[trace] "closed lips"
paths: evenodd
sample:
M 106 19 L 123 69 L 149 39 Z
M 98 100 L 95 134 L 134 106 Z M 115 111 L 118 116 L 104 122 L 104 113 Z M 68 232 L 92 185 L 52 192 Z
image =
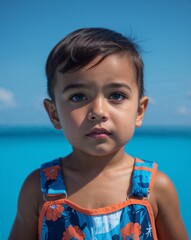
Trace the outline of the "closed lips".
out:
M 87 135 L 98 134 L 103 134 L 110 135 L 112 134 L 105 129 L 93 129 L 86 135 L 89 136 Z

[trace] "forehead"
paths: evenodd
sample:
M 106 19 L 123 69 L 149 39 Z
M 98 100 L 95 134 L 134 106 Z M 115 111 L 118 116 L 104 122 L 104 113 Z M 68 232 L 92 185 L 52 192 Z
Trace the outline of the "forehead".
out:
M 95 59 L 85 66 L 79 70 L 62 73 L 59 71 L 62 67 L 62 65 L 58 66 L 58 67 L 55 74 L 56 81 L 56 85 L 60 83 L 65 84 L 73 82 L 83 82 L 92 83 L 97 80 L 100 84 L 105 82 L 112 81 L 110 82 L 123 81 L 127 81 L 135 84 L 134 70 L 133 66 L 127 55 L 128 54 L 114 54 L 102 59 L 100 56 L 95 58 Z

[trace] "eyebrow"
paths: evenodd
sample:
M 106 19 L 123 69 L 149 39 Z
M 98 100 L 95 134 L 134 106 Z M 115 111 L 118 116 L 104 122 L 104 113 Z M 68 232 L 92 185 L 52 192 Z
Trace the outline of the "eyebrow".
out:
M 106 85 L 106 88 L 127 88 L 131 93 L 132 91 L 131 87 L 127 84 L 123 83 L 119 83 L 115 82 L 117 83 L 113 82 L 115 83 L 110 83 Z
M 74 89 L 90 89 L 91 87 L 91 85 L 83 84 L 84 83 L 80 83 L 76 84 L 70 84 L 66 86 L 63 90 L 63 92 L 64 92 Z M 115 82 L 117 83 L 113 82 L 115 83 L 110 83 L 105 86 L 104 88 L 125 88 L 129 90 L 131 93 L 132 91 L 132 89 L 127 84 L 123 83 L 119 83 Z
M 74 89 L 83 89 L 81 88 L 86 89 L 91 89 L 89 88 L 91 87 L 86 84 L 81 83 L 77 84 L 70 84 L 66 86 L 63 90 L 63 92 L 64 92 Z

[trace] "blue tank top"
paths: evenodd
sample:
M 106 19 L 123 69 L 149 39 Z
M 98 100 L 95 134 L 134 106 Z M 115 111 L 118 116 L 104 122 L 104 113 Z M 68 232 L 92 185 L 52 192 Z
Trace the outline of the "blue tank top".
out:
M 38 231 L 40 240 L 92 240 L 140 240 L 156 240 L 157 238 L 154 215 L 152 208 L 148 200 L 150 191 L 151 191 L 157 167 L 156 163 L 135 159 L 132 180 L 132 187 L 130 196 L 123 202 L 101 208 L 93 209 L 85 209 L 75 204 L 67 199 L 67 193 L 62 174 L 61 163 L 61 159 L 57 159 L 53 161 L 43 164 L 41 170 L 40 176 L 41 182 L 41 189 L 45 197 L 54 197 L 65 194 L 66 198 L 56 200 L 46 201 L 43 206 L 40 213 Z

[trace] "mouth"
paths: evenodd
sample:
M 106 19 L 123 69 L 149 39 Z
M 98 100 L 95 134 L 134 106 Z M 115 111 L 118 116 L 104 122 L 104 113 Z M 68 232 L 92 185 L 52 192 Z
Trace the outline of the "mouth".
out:
M 92 129 L 87 135 L 86 133 L 86 136 L 94 138 L 103 138 L 101 139 L 106 138 L 111 135 L 111 132 L 110 132 L 103 128 L 96 128 Z

